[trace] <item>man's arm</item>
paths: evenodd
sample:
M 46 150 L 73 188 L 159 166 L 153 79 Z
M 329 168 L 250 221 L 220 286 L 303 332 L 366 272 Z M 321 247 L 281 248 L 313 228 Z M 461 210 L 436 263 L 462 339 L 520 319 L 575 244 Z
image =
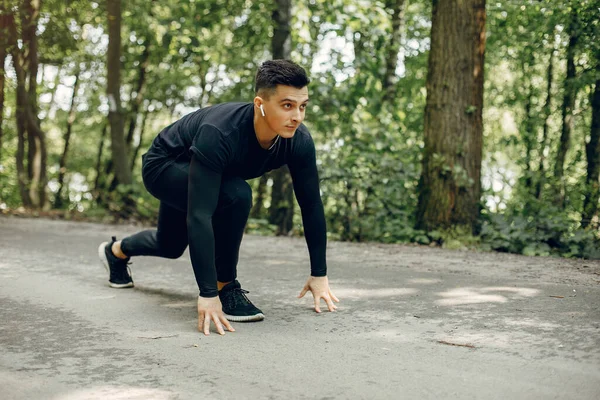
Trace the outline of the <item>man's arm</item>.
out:
M 327 275 L 326 252 L 327 237 L 326 236 L 326 225 L 323 204 L 320 196 L 319 181 L 314 146 L 311 141 L 306 155 L 302 157 L 299 163 L 289 164 L 295 194 L 301 209 L 305 237 L 310 255 L 311 271 L 311 276 L 321 277 Z
M 201 297 L 214 297 L 218 296 L 215 260 L 215 243 L 212 222 L 212 218 L 217 206 L 222 176 L 222 172 L 227 165 L 231 155 L 231 148 L 230 144 L 217 128 L 211 125 L 203 125 L 197 134 L 192 145 L 189 149 L 192 155 L 189 172 L 187 226 L 191 260 Z
M 297 158 L 300 162 L 290 166 L 296 197 L 301 208 L 305 235 L 309 251 L 311 263 L 311 274 L 298 297 L 302 297 L 309 291 L 313 294 L 314 308 L 317 313 L 321 312 L 319 300 L 323 299 L 326 303 L 329 311 L 335 311 L 338 307 L 333 303 L 340 301 L 330 289 L 327 276 L 326 253 L 326 225 L 323 205 L 320 196 L 319 184 L 314 145 L 310 139 L 303 155 Z
M 214 297 L 218 295 L 215 261 L 215 253 L 214 236 L 212 224 L 212 218 L 217 205 L 221 181 L 221 174 L 206 167 L 193 154 L 190 166 L 188 188 L 188 202 L 187 225 L 191 260 L 196 280 L 202 297 Z
M 211 126 L 204 126 L 197 135 L 193 144 L 190 148 L 192 155 L 190 163 L 188 186 L 188 210 L 187 217 L 188 239 L 192 264 L 200 293 L 198 300 L 198 330 L 204 332 L 205 335 L 209 335 L 211 320 L 215 325 L 219 334 L 224 335 L 224 327 L 233 333 L 233 328 L 222 312 L 222 306 L 218 297 L 217 278 L 215 262 L 215 242 L 212 224 L 212 218 L 217 206 L 223 169 L 227 164 L 232 149 L 217 129 Z

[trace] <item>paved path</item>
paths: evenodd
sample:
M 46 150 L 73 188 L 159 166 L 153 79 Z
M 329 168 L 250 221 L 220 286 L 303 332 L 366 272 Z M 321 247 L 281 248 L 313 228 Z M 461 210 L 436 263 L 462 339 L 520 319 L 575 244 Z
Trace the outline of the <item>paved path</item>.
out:
M 490 253 L 456 252 L 424 247 L 329 243 L 329 274 L 333 290 L 341 300 L 339 312 L 318 314 L 311 311 L 311 298 L 295 299 L 308 274 L 307 252 L 302 239 L 245 236 L 238 275 L 252 300 L 267 314 L 264 322 L 236 325 L 237 332 L 206 337 L 197 332 L 196 289 L 187 253 L 179 260 L 137 258 L 132 265 L 136 288 L 123 290 L 110 289 L 95 254 L 98 243 L 115 234 L 122 236 L 137 231 L 135 227 L 0 217 L 0 399 L 79 399 L 393 399 L 600 399 L 600 262 L 527 257 Z

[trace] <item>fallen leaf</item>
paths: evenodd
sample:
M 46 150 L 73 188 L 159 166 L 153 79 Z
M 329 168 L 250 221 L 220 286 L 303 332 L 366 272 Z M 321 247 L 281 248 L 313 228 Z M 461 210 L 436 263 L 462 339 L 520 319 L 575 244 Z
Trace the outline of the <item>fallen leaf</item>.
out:
M 477 348 L 473 345 L 469 344 L 464 344 L 454 343 L 442 340 L 438 340 L 437 342 L 441 344 L 444 344 L 454 346 L 464 347 L 473 348 Z
M 165 338 L 176 337 L 179 335 L 171 335 L 167 336 L 163 336 L 149 337 L 139 337 L 137 338 L 146 339 L 160 339 Z

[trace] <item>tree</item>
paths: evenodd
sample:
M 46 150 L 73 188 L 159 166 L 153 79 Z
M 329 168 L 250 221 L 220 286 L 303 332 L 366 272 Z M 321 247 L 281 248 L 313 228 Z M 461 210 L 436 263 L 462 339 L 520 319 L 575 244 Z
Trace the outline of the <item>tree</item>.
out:
M 285 166 L 275 171 L 272 175 L 273 181 L 269 222 L 277 226 L 277 234 L 281 235 L 285 235 L 289 233 L 293 226 L 294 203 L 292 182 L 288 167 Z M 290 21 L 291 17 L 291 0 L 276 0 L 276 7 L 273 13 L 274 30 L 272 42 L 272 49 L 273 59 L 289 59 L 291 51 Z
M 392 35 L 391 35 L 386 58 L 386 68 L 382 84 L 384 92 L 383 100 L 389 102 L 395 97 L 396 91 L 396 70 L 398 62 L 398 55 L 401 43 L 401 39 L 404 28 L 404 12 L 406 0 L 387 0 L 387 6 L 391 9 L 392 13 L 391 19 L 392 23 Z
M 596 80 L 592 100 L 592 119 L 590 131 L 590 139 L 586 146 L 587 167 L 586 184 L 587 188 L 585 196 L 581 225 L 585 228 L 591 225 L 591 221 L 596 215 L 598 208 L 598 203 L 600 196 L 600 184 L 599 180 L 600 174 L 600 78 Z M 600 58 L 596 69 L 600 77 Z
M 120 82 L 121 60 L 121 0 L 107 0 L 107 10 L 109 41 L 107 55 L 107 94 L 109 101 L 109 113 L 108 117 L 110 125 L 112 161 L 114 166 L 115 176 L 118 183 L 128 185 L 132 183 L 132 177 L 128 157 L 128 153 L 124 136 L 124 114 L 122 109 L 120 91 L 121 86 Z
M 5 63 L 9 45 L 9 30 L 8 32 L 9 23 L 8 16 L 5 11 L 4 3 L 3 0 L 0 4 L 0 165 L 1 165 L 3 145 L 3 131 L 4 113 L 5 91 Z
M 417 212 L 417 227 L 429 231 L 438 228 L 448 228 L 452 226 L 463 226 L 475 231 L 479 213 L 479 201 L 481 192 L 482 122 L 485 33 L 485 0 L 468 0 L 459 2 L 440 0 L 433 3 L 431 42 L 427 80 L 427 100 L 425 109 L 424 146 Z
M 70 143 L 72 132 L 72 130 L 75 119 L 76 96 L 78 91 L 80 70 L 78 69 L 75 74 L 75 83 L 74 83 L 70 106 L 68 115 L 67 126 L 64 136 L 64 148 L 59 163 L 58 189 L 55 196 L 54 205 L 55 208 L 61 208 L 63 204 L 62 193 L 64 184 L 65 176 L 67 170 L 66 165 Z
M 576 76 L 575 55 L 577 44 L 579 39 L 577 10 L 573 2 L 572 6 L 571 17 L 568 29 L 569 38 L 567 52 L 567 66 L 566 77 L 564 81 L 564 92 L 562 106 L 562 127 L 559 145 L 554 171 L 554 176 L 558 185 L 560 203 L 564 206 L 565 195 L 562 181 L 564 174 L 564 166 L 567 152 L 570 146 L 570 140 L 573 127 L 573 111 L 575 104 L 577 89 L 575 80 Z
M 41 0 L 24 0 L 18 4 L 21 35 L 19 35 L 16 16 L 10 7 L 6 8 L 3 20 L 3 30 L 6 35 L 4 40 L 8 40 L 8 44 L 17 81 L 17 108 L 16 112 L 18 139 L 18 147 L 16 157 L 18 185 L 23 205 L 27 207 L 41 208 L 46 205 L 47 169 L 47 157 L 45 135 L 41 128 L 38 116 L 37 91 L 38 55 L 38 44 L 36 32 L 41 8 Z M 27 156 L 27 164 L 24 163 Z
M 545 168 L 546 150 L 548 142 L 549 130 L 549 123 L 551 116 L 552 110 L 551 106 L 552 102 L 553 74 L 554 66 L 554 56 L 555 50 L 553 46 L 550 53 L 546 77 L 547 83 L 546 97 L 544 105 L 543 113 L 544 120 L 542 134 L 542 138 L 539 151 L 539 158 L 538 177 L 535 192 L 535 196 L 539 201 L 541 198 L 543 186 L 546 180 L 545 175 Z

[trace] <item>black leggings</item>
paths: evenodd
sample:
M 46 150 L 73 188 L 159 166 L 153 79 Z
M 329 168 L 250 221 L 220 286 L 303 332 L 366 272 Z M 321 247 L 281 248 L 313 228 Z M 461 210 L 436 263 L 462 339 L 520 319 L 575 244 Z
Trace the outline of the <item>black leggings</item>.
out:
M 187 220 L 187 210 L 189 163 L 184 161 L 170 164 L 152 183 L 144 176 L 144 183 L 148 191 L 155 197 L 160 200 L 157 229 L 143 231 L 123 239 L 121 245 L 122 252 L 128 256 L 154 256 L 174 259 L 180 257 L 188 245 Z M 235 280 L 237 275 L 237 266 L 240 246 L 252 203 L 252 194 L 250 186 L 243 179 L 235 177 L 224 177 L 221 183 L 218 204 L 212 220 L 215 242 L 215 261 L 218 282 L 227 282 Z M 199 266 L 192 266 L 197 274 Z

